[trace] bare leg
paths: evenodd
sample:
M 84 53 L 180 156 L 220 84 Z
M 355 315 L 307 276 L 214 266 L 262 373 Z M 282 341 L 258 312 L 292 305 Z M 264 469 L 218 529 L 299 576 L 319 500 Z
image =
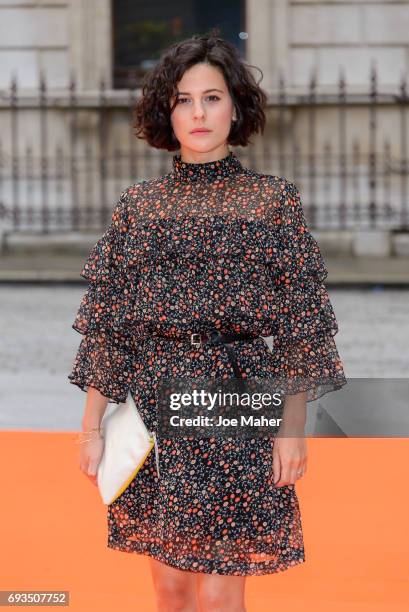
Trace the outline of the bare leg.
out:
M 150 557 L 149 559 L 157 600 L 157 608 L 158 612 L 197 612 L 196 589 L 197 577 L 197 573 L 177 569 Z
M 206 574 L 200 573 L 198 580 L 198 596 L 200 608 L 200 612 L 246 612 L 244 597 L 246 576 L 229 576 L 213 574 Z

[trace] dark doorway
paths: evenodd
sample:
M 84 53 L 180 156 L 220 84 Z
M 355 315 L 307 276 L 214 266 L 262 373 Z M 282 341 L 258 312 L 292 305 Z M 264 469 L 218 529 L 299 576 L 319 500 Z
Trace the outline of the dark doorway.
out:
M 236 45 L 242 57 L 245 57 L 245 5 L 245 0 L 113 0 L 112 6 L 113 24 L 113 76 L 114 88 L 133 88 L 138 86 L 144 73 L 155 64 L 161 53 L 168 45 L 196 34 L 204 34 L 212 27 L 219 26 L 221 36 Z

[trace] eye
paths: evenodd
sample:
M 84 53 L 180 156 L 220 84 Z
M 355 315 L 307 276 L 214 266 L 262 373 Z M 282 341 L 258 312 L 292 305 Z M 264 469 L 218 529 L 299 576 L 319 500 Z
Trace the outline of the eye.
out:
M 189 98 L 185 98 L 179 97 L 177 99 L 177 104 L 184 103 L 189 101 Z M 208 98 L 207 99 L 216 101 L 220 100 L 220 97 L 216 95 L 210 95 L 206 97 Z

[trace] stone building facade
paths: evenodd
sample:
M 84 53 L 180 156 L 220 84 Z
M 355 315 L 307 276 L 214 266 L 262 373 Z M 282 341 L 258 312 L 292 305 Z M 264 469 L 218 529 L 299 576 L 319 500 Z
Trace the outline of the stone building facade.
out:
M 245 41 L 245 60 L 264 71 L 262 85 L 273 102 L 279 94 L 280 76 L 284 76 L 288 106 L 283 110 L 270 102 L 268 128 L 263 138 L 257 138 L 252 151 L 244 154 L 268 172 L 284 174 L 299 183 L 304 193 L 306 203 L 317 202 L 316 228 L 332 229 L 324 220 L 329 201 L 338 206 L 340 187 L 338 181 L 321 172 L 323 166 L 342 145 L 349 160 L 357 141 L 360 147 L 357 159 L 370 155 L 374 146 L 368 126 L 373 119 L 366 99 L 359 99 L 370 91 L 370 67 L 376 65 L 378 87 L 383 97 L 377 101 L 375 149 L 384 151 L 400 165 L 402 161 L 402 124 L 400 110 L 393 99 L 403 79 L 409 75 L 409 1 L 396 0 L 243 0 L 245 18 L 240 35 Z M 116 149 L 126 148 L 129 138 L 129 115 L 126 109 L 126 93 L 114 86 L 115 41 L 113 3 L 109 0 L 0 0 L 0 128 L 4 136 L 0 144 L 6 160 L 12 157 L 11 137 L 7 136 L 10 123 L 8 94 L 12 75 L 17 75 L 20 105 L 27 108 L 24 125 L 38 128 L 38 114 L 33 101 L 38 91 L 40 70 L 44 72 L 53 102 L 48 132 L 51 152 L 55 151 L 59 142 L 67 142 L 69 118 L 61 114 L 71 75 L 75 75 L 80 112 L 78 116 L 78 146 L 84 160 L 87 156 L 87 147 L 98 149 L 98 110 L 95 105 L 101 78 L 106 82 L 105 104 L 114 109 L 107 148 L 107 163 L 114 163 Z M 134 142 L 136 155 L 141 159 L 137 176 L 120 175 L 119 183 L 142 178 L 163 168 L 163 156 L 150 153 L 148 170 L 142 157 L 145 151 L 144 143 Z M 355 97 L 348 104 L 348 130 L 339 131 L 339 104 L 333 102 L 338 90 L 340 70 L 344 70 L 348 92 Z M 388 177 L 390 210 L 402 206 L 402 198 L 406 197 L 400 181 L 400 172 L 389 171 Z M 313 70 L 324 102 L 316 106 L 314 118 L 314 137 L 311 136 L 311 107 L 305 100 Z M 363 199 L 372 197 L 371 177 L 364 173 L 362 181 L 349 186 L 342 196 L 352 202 L 358 190 Z M 377 241 L 383 253 L 392 251 L 390 238 L 381 232 Z M 17 150 L 24 151 L 31 132 L 26 129 L 18 134 Z M 111 179 L 104 194 L 109 204 L 117 190 L 118 180 Z M 13 180 L 3 182 L 4 202 L 12 202 Z M 313 191 L 308 178 L 312 141 L 315 151 Z M 355 243 L 345 227 L 342 248 L 348 253 Z M 81 204 L 90 192 L 85 180 L 78 185 Z M 98 172 L 93 185 L 94 201 L 98 201 Z M 139 1 L 142 19 L 144 6 L 156 4 Z M 360 161 L 352 160 L 350 167 L 357 168 Z M 384 187 L 383 182 L 378 195 L 382 201 Z M 262 163 L 267 157 L 270 166 L 263 168 Z M 71 198 L 68 192 L 65 200 L 68 206 Z M 334 148 L 328 153 L 327 143 Z M 22 206 L 27 204 L 21 194 Z M 38 188 L 38 203 L 42 196 Z
M 367 89 L 368 77 L 371 61 L 376 60 L 380 85 L 391 86 L 398 84 L 402 75 L 409 73 L 409 2 L 400 0 L 245 0 L 246 60 L 264 70 L 264 87 L 269 90 L 276 88 L 279 68 L 286 74 L 290 88 L 305 89 L 312 68 L 317 68 L 319 83 L 328 88 L 337 84 L 339 66 L 346 69 L 349 84 L 356 90 Z M 80 89 L 91 90 L 97 87 L 101 77 L 105 77 L 108 87 L 112 86 L 112 4 L 110 0 L 0 0 L 0 89 L 8 88 L 13 70 L 17 75 L 22 88 L 37 88 L 39 69 L 45 70 L 51 87 L 65 87 L 69 80 L 70 69 L 76 74 Z

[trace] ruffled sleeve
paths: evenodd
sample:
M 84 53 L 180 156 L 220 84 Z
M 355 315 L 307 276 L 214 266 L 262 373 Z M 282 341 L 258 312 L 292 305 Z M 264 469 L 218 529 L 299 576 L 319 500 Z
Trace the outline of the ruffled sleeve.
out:
M 96 388 L 110 401 L 116 403 L 125 401 L 132 378 L 132 352 L 138 337 L 137 331 L 133 326 L 133 299 L 138 274 L 127 266 L 126 237 L 128 228 L 127 221 L 127 196 L 124 190 L 115 206 L 110 224 L 105 232 L 92 249 L 81 271 L 81 276 L 88 280 L 88 286 L 82 299 L 72 327 L 83 336 L 73 363 L 68 379 L 82 390 L 87 391 L 89 386 Z
M 272 349 L 275 375 L 283 382 L 286 391 L 289 395 L 308 390 L 307 401 L 312 401 L 327 393 L 341 388 L 346 382 L 343 365 L 335 343 L 334 337 L 338 330 L 337 320 L 327 291 L 323 283 L 328 273 L 317 242 L 308 229 L 301 202 L 299 190 L 293 182 L 285 181 L 281 196 L 280 219 L 278 231 L 278 257 L 273 275 L 276 300 L 273 312 L 274 336 Z

